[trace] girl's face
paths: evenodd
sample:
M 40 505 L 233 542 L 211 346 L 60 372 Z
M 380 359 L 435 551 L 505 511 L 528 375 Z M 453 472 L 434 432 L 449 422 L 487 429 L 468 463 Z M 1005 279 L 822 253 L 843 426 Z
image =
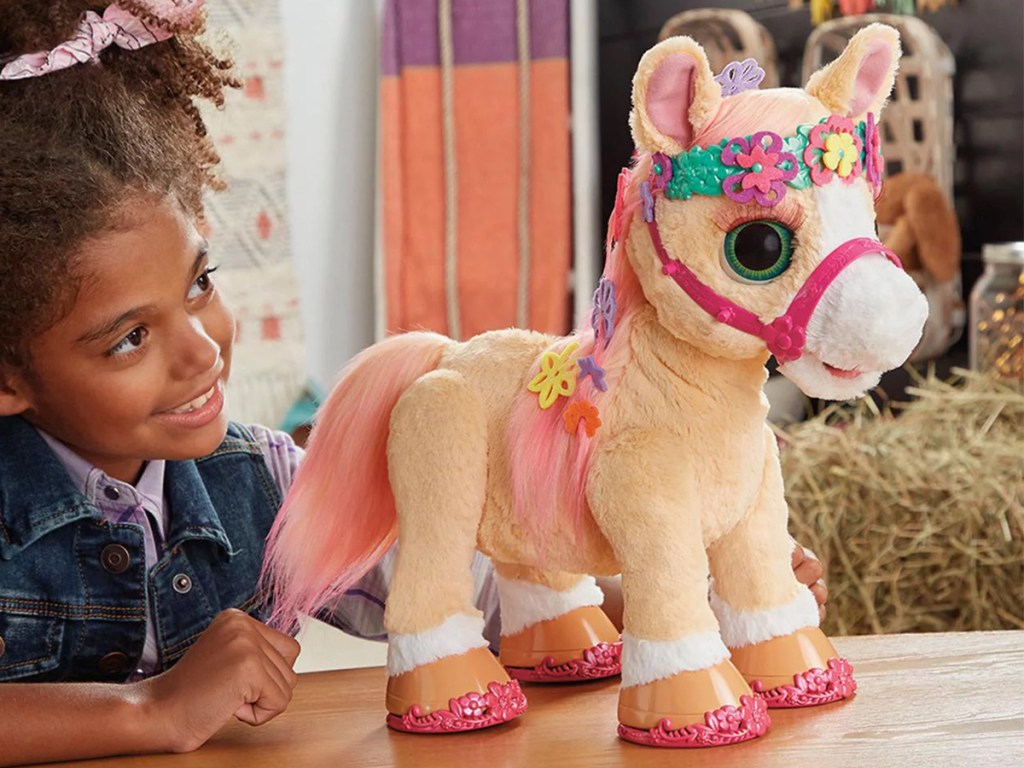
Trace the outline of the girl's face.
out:
M 206 242 L 178 206 L 168 202 L 137 207 L 131 213 L 131 225 L 88 242 L 80 252 L 78 264 L 84 279 L 72 311 L 31 343 L 33 382 L 22 382 L 23 415 L 111 476 L 133 483 L 147 459 L 192 459 L 212 453 L 225 437 L 224 389 L 229 373 L 235 322 L 212 281 Z

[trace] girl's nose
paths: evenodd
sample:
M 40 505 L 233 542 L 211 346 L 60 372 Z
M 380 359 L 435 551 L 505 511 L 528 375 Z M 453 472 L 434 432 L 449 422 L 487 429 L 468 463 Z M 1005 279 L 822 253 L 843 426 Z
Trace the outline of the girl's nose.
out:
M 184 379 L 190 378 L 215 367 L 221 355 L 220 345 L 213 339 L 199 318 L 192 315 L 180 327 L 178 343 L 175 348 L 175 360 L 178 377 Z

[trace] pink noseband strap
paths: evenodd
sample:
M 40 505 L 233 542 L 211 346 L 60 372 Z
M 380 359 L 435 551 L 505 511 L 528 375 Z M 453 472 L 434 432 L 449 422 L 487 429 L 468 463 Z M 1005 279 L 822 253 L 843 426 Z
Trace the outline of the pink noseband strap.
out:
M 768 323 L 763 323 L 755 314 L 720 295 L 699 280 L 695 274 L 681 262 L 670 257 L 663 244 L 653 215 L 647 225 L 656 251 L 661 261 L 664 274 L 671 276 L 690 298 L 718 321 L 764 340 L 769 350 L 780 363 L 793 362 L 802 356 L 806 339 L 806 328 L 815 309 L 826 290 L 842 271 L 860 257 L 872 253 L 880 253 L 896 266 L 902 269 L 901 261 L 893 252 L 876 239 L 867 237 L 851 239 L 838 247 L 820 262 L 793 299 L 785 313 Z

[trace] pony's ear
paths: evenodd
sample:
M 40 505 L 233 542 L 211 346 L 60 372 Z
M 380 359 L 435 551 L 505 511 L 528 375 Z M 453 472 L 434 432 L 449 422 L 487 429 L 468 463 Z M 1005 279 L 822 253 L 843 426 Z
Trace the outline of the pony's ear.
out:
M 858 118 L 871 111 L 877 118 L 893 87 L 901 53 L 899 34 L 894 28 L 874 22 L 859 31 L 850 41 L 839 57 L 810 77 L 805 90 L 820 101 L 832 112 L 851 118 Z
M 715 115 L 722 101 L 720 85 L 716 82 L 702 47 L 689 37 L 673 37 L 661 42 L 646 52 L 640 62 L 633 80 L 633 106 L 630 122 L 635 145 L 642 152 L 660 151 L 670 155 L 676 155 L 690 148 L 694 138 Z

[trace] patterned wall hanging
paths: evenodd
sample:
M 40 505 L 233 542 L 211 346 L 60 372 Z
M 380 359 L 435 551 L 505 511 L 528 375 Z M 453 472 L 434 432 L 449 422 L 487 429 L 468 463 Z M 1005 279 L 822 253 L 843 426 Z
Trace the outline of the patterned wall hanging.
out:
M 278 427 L 302 392 L 307 375 L 296 277 L 291 259 L 286 198 L 285 112 L 283 102 L 283 65 L 284 46 L 277 0 L 207 0 L 209 23 L 215 42 L 222 30 L 245 88 L 228 94 L 225 110 L 207 109 L 203 114 L 222 159 L 221 173 L 229 189 L 208 196 L 207 209 L 212 262 L 223 266 L 216 276 L 237 319 L 237 334 L 229 392 L 229 412 L 232 419 Z

